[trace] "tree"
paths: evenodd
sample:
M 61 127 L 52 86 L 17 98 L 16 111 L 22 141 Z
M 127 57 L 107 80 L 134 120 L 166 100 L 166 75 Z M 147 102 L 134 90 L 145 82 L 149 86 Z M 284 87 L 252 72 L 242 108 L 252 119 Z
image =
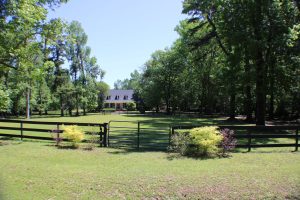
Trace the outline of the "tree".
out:
M 13 0 L 9 1 L 1 1 L 0 24 L 1 29 L 0 34 L 0 71 L 5 73 L 5 78 L 6 86 L 9 85 L 8 80 L 12 80 L 9 76 L 18 74 L 20 75 L 19 80 L 13 80 L 18 86 L 22 85 L 23 91 L 19 90 L 19 92 L 12 92 L 11 95 L 17 97 L 16 101 L 22 100 L 22 94 L 26 93 L 26 115 L 28 119 L 30 116 L 30 102 L 32 91 L 35 83 L 34 78 L 37 74 L 42 73 L 41 58 L 42 57 L 38 39 L 41 37 L 41 33 L 43 29 L 42 22 L 46 19 L 47 7 L 52 7 L 57 6 L 66 1 L 52 0 L 42 0 L 38 1 L 34 0 L 28 0 L 20 1 Z M 14 102 L 13 108 L 17 108 L 19 104 L 18 102 Z M 36 12 L 27 12 L 30 10 L 34 10 Z M 11 70 L 16 70 L 19 72 L 14 72 Z M 36 69 L 35 66 L 39 66 Z
M 286 37 L 289 33 L 289 29 L 293 28 L 297 20 L 298 12 L 293 1 L 260 1 L 262 0 L 234 2 L 221 0 L 213 1 L 185 0 L 183 4 L 184 8 L 183 12 L 192 16 L 189 22 L 199 22 L 195 31 L 196 32 L 205 27 L 203 24 L 209 24 L 211 31 L 198 41 L 198 48 L 201 48 L 204 44 L 213 39 L 217 42 L 219 46 L 227 57 L 228 65 L 231 70 L 230 74 L 237 74 L 241 70 L 240 65 L 245 65 L 245 71 L 249 72 L 249 64 L 253 63 L 254 71 L 256 108 L 256 125 L 265 125 L 265 118 L 267 86 L 267 75 L 269 72 L 271 80 L 274 78 L 273 67 L 275 59 L 278 55 L 278 49 L 288 49 Z M 233 111 L 234 99 L 236 89 L 235 84 L 231 84 L 231 110 Z M 251 99 L 249 93 L 249 85 L 247 91 L 248 103 Z M 236 80 L 237 75 L 233 75 L 231 79 L 228 75 L 229 80 Z M 271 89 L 274 81 L 270 81 Z M 239 59 L 245 56 L 245 60 Z M 249 107 L 247 113 L 250 115 Z
M 108 94 L 109 90 L 109 85 L 102 81 L 98 82 L 96 84 L 97 89 L 95 90 L 97 90 L 96 95 L 97 93 L 97 110 L 100 111 L 104 108 L 104 104 L 105 98 Z
M 86 45 L 87 41 L 87 36 L 84 31 L 79 22 L 75 21 L 72 21 L 68 28 L 68 41 L 67 45 L 68 47 L 67 51 L 68 59 L 71 64 L 70 65 L 70 71 L 75 88 L 76 104 L 76 114 L 78 117 L 79 113 L 80 99 L 83 100 L 84 104 L 84 111 L 85 109 L 85 99 L 81 99 L 80 96 L 83 94 L 86 81 L 84 63 L 83 65 L 84 60 L 84 56 L 88 50 L 85 45 Z

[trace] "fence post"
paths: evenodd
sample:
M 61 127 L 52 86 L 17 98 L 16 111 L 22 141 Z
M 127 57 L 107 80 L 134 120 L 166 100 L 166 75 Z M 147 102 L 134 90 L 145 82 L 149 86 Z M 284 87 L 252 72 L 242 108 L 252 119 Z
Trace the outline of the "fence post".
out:
M 137 149 L 139 149 L 140 137 L 140 123 L 138 120 L 138 124 L 137 137 Z
M 110 122 L 108 123 L 107 132 L 107 145 L 109 148 L 110 144 Z
M 23 140 L 23 122 L 20 122 L 21 134 L 21 140 Z
M 103 144 L 104 147 L 107 147 L 107 131 L 108 133 L 107 129 L 108 130 L 107 126 L 108 128 L 108 123 L 104 123 L 104 131 Z
M 99 126 L 100 131 L 99 134 L 100 140 L 99 141 L 100 147 L 103 147 L 103 137 L 104 131 L 103 133 L 102 128 L 100 124 Z
M 56 144 L 58 147 L 60 140 L 60 135 L 59 124 L 57 124 L 57 128 L 56 133 L 57 133 Z
M 296 130 L 296 140 L 295 147 L 295 151 L 298 151 L 298 139 L 299 141 L 298 137 L 299 139 L 298 127 Z
M 248 152 L 252 151 L 251 150 L 251 138 L 252 140 L 251 136 L 251 132 L 248 131 Z

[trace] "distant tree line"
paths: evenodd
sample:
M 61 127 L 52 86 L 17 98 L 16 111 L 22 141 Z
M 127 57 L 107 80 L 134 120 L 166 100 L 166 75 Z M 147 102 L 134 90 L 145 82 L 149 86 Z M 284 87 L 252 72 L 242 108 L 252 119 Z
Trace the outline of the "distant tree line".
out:
M 180 36 L 171 47 L 154 52 L 144 66 L 142 72 L 135 72 L 131 74 L 131 78 L 116 82 L 115 88 L 131 88 L 135 90 L 135 97 L 138 107 L 143 111 L 147 109 L 154 109 L 158 111 L 160 107 L 165 107 L 167 114 L 177 111 L 197 111 L 204 114 L 223 113 L 234 119 L 238 113 L 246 116 L 246 120 L 256 122 L 257 125 L 264 125 L 266 118 L 273 119 L 277 117 L 286 119 L 299 118 L 300 108 L 300 44 L 299 40 L 300 22 L 300 1 L 272 0 L 234 1 L 218 0 L 214 1 L 206 0 L 184 0 L 183 5 L 183 13 L 188 14 L 188 19 L 181 21 L 176 30 Z
M 86 45 L 88 37 L 78 21 L 67 23 L 58 18 L 56 19 L 47 20 L 47 9 L 53 9 L 68 0 L 0 0 L 0 113 L 5 114 L 19 115 L 24 114 L 29 117 L 31 111 L 36 111 L 41 114 L 46 114 L 50 110 L 60 110 L 62 117 L 66 112 L 72 115 L 72 110 L 76 110 L 75 115 L 79 115 L 79 110 L 82 110 L 84 115 L 88 111 L 94 111 L 102 109 L 105 94 L 108 90 L 108 85 L 101 81 L 105 73 L 99 66 L 96 58 L 91 56 L 91 48 Z

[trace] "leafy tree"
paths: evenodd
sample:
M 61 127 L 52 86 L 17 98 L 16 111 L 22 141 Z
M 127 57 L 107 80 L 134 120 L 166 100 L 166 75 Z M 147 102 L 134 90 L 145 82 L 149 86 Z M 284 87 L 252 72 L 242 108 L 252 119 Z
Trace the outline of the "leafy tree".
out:
M 100 111 L 104 108 L 104 104 L 105 98 L 108 94 L 109 90 L 109 85 L 102 81 L 96 83 L 97 91 L 97 110 Z

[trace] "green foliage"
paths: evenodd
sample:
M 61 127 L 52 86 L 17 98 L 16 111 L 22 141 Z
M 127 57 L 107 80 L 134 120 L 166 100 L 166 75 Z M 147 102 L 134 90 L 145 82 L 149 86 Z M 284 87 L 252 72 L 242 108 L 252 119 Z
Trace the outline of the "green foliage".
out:
M 91 49 L 86 46 L 87 36 L 79 22 L 72 22 L 68 24 L 59 18 L 46 21 L 47 10 L 49 7 L 53 9 L 63 3 L 67 2 L 67 0 L 45 0 L 41 1 L 31 0 L 17 1 L 14 0 L 10 1 L 1 1 L 0 40 L 0 88 L 3 85 L 10 90 L 9 97 L 11 100 L 11 113 L 17 115 L 32 111 L 38 111 L 40 114 L 49 110 L 61 109 L 61 117 L 67 109 L 71 115 L 73 108 L 81 108 L 85 114 L 86 109 L 95 111 L 97 108 L 97 90 L 96 83 L 99 77 L 101 81 L 105 73 L 99 66 L 96 58 L 90 56 Z M 62 66 L 67 59 L 71 64 L 70 69 L 63 69 Z M 7 104 L 4 100 L 2 104 Z
M 191 147 L 189 150 L 189 154 L 200 156 L 213 156 L 217 154 L 218 152 L 218 146 L 222 140 L 222 136 L 219 134 L 218 127 L 210 126 L 208 127 L 203 127 L 191 129 L 189 133 L 192 142 Z
M 219 134 L 218 127 L 212 126 L 208 126 L 206 127 L 202 127 L 196 128 L 189 130 L 178 131 L 172 138 L 172 149 L 181 154 L 184 155 L 200 157 L 211 157 L 216 156 L 219 151 L 220 150 L 218 146 L 221 142 L 223 137 Z
M 0 89 L 0 113 L 3 112 L 9 112 L 10 110 L 11 104 L 11 100 L 9 96 L 9 91 Z
M 130 102 L 126 104 L 126 109 L 129 111 L 135 111 L 136 109 L 136 104 L 134 102 Z
M 107 95 L 109 91 L 109 85 L 102 81 L 98 82 L 96 84 L 97 89 L 96 87 L 97 99 L 97 109 L 98 111 L 102 110 L 104 106 L 105 96 L 107 96 Z
M 191 143 L 191 139 L 189 134 L 189 130 L 179 130 L 175 132 L 173 136 L 172 134 L 171 141 L 171 145 L 169 150 L 172 151 L 180 153 L 182 155 L 188 155 L 189 153 L 189 147 Z
M 71 141 L 74 147 L 78 147 L 78 143 L 82 141 L 84 138 L 84 132 L 75 125 L 71 126 L 64 126 L 63 129 L 64 130 L 63 134 L 64 138 L 65 138 Z

